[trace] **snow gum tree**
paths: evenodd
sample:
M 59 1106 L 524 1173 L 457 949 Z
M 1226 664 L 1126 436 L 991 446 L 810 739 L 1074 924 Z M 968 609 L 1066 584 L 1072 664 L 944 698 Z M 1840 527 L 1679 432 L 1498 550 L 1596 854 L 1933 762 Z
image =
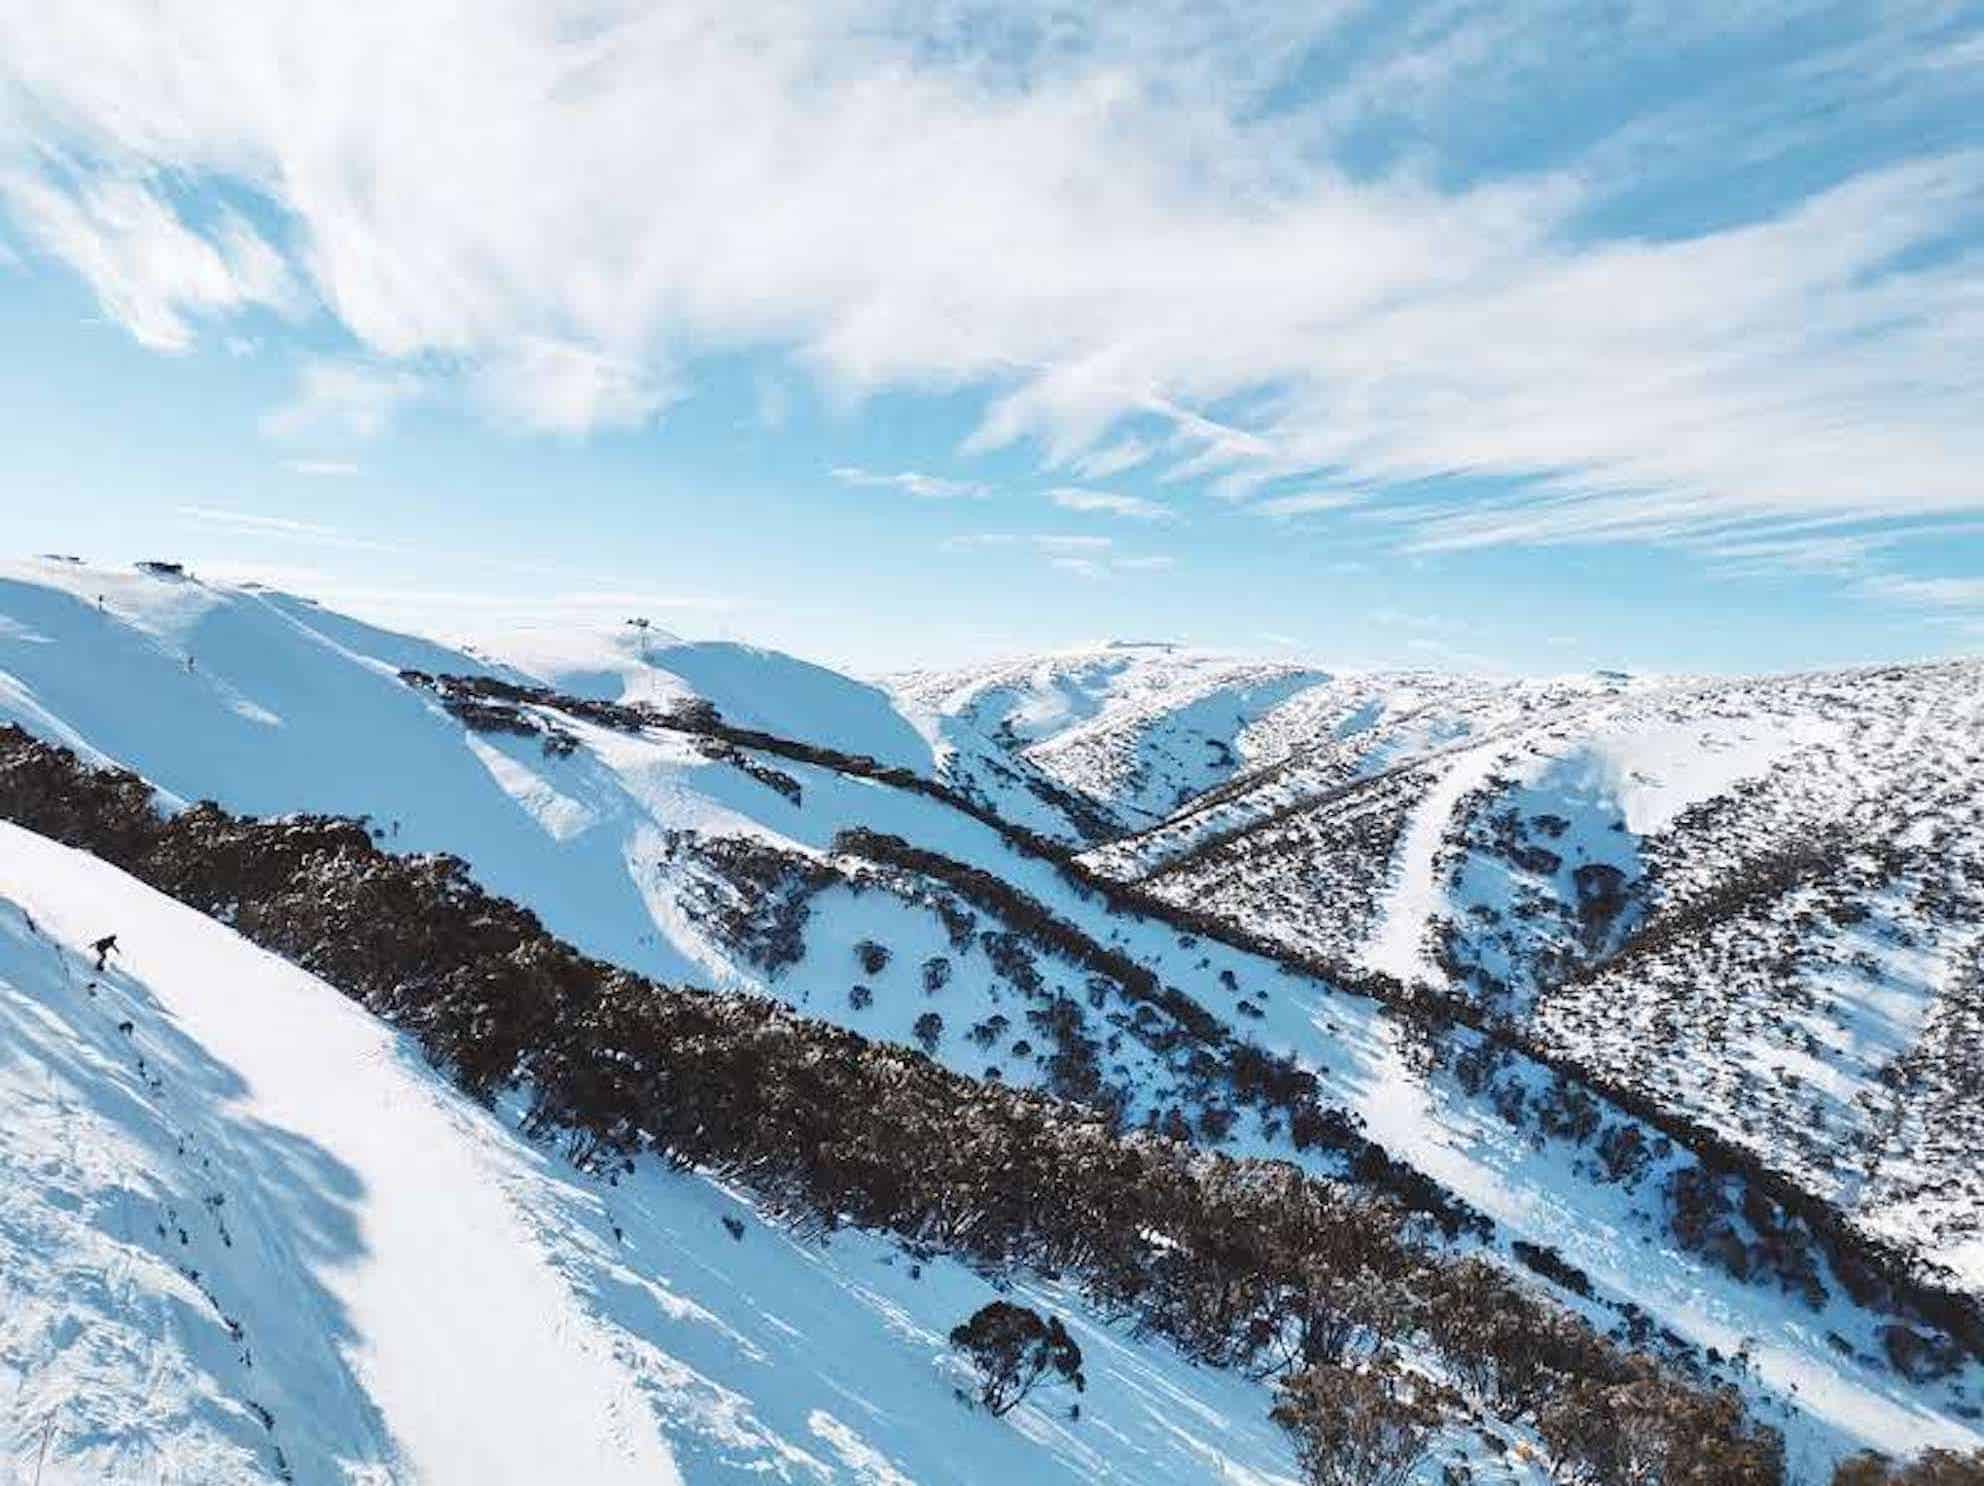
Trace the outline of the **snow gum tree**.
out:
M 1004 1301 L 992 1301 L 950 1332 L 950 1343 L 967 1356 L 979 1378 L 978 1400 L 995 1418 L 1009 1412 L 1038 1387 L 1069 1385 L 1079 1392 L 1085 1389 L 1081 1352 L 1058 1317 L 1044 1318 L 1029 1308 Z

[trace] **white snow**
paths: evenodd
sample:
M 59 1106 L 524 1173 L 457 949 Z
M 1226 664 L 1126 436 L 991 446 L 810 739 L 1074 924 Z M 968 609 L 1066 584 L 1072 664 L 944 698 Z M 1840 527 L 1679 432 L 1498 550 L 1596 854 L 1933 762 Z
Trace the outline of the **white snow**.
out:
M 1052 1290 L 1024 1285 L 1022 1298 L 1067 1315 L 1086 1353 L 1090 1385 L 1075 1421 L 1049 1395 L 996 1422 L 951 1396 L 961 1377 L 944 1333 L 994 1293 L 980 1277 L 941 1259 L 920 1268 L 881 1238 L 844 1232 L 826 1246 L 796 1242 L 711 1183 L 646 1167 L 613 1187 L 582 1178 L 447 1087 L 400 1038 L 312 977 L 91 858 L 3 825 L 0 829 L 0 1256 L 0 1480 L 31 1481 L 47 1439 L 43 1484 L 275 1481 L 278 1448 L 298 1483 L 708 1482 L 1227 1481 L 1290 1486 L 1292 1473 L 1261 1386 L 1125 1339 Z M 120 951 L 98 977 L 85 944 L 115 931 Z M 727 1216 L 749 1224 L 739 1242 L 719 1222 Z
M 1377 923 L 1364 949 L 1363 960 L 1368 967 L 1397 976 L 1402 982 L 1437 981 L 1441 975 L 1426 952 L 1425 936 L 1435 914 L 1445 905 L 1437 868 L 1443 838 L 1459 800 L 1482 782 L 1497 763 L 1498 755 L 1492 748 L 1472 749 L 1444 765 L 1426 765 L 1439 771 L 1435 783 L 1411 813 L 1393 859 L 1393 881 L 1382 898 Z
M 777 758 L 765 759 L 802 786 L 798 804 L 671 734 L 624 735 L 571 721 L 577 753 L 548 758 L 534 740 L 469 733 L 393 672 L 493 669 L 610 696 L 708 695 L 734 720 L 916 766 L 987 768 L 1013 756 L 934 688 L 904 687 L 899 708 L 873 688 L 740 646 L 685 646 L 657 633 L 634 655 L 618 632 L 482 638 L 474 654 L 363 625 L 281 594 L 26 563 L 0 572 L 0 717 L 139 771 L 181 801 L 207 796 L 258 815 L 306 809 L 370 815 L 390 848 L 457 852 L 490 889 L 523 902 L 583 949 L 658 977 L 765 991 L 868 1034 L 902 1040 L 929 1001 L 916 982 L 921 959 L 950 951 L 934 916 L 885 892 L 832 890 L 817 900 L 801 963 L 775 978 L 738 959 L 683 911 L 686 872 L 665 862 L 668 832 L 743 835 L 820 856 L 841 827 L 863 823 L 992 871 L 1224 1015 L 1237 999 L 1216 977 L 1226 969 L 1265 1015 L 1242 1026 L 1271 1050 L 1292 1052 L 1383 1140 L 1523 1237 L 1558 1245 L 1606 1287 L 1692 1339 L 1724 1348 L 1750 1337 L 1762 1380 L 1807 1464 L 1865 1442 L 1903 1453 L 1932 1438 L 1967 1439 L 1935 1390 L 1916 1390 L 1828 1346 L 1827 1328 L 1868 1347 L 1869 1315 L 1813 1315 L 1663 1247 L 1643 1213 L 1483 1107 L 1425 1085 L 1372 1005 L 1149 922 L 1110 917 L 981 824 L 926 798 Z M 826 1254 L 756 1227 L 740 1249 L 715 1221 L 738 1201 L 695 1180 L 647 1172 L 611 1191 L 589 1186 L 456 1100 L 381 1032 L 379 1060 L 454 1121 L 457 1156 L 527 1229 L 519 1266 L 556 1275 L 549 1325 L 601 1369 L 570 1409 L 613 1412 L 629 1451 L 653 1433 L 692 1481 L 763 1471 L 780 1480 L 888 1478 L 865 1450 L 912 1479 L 1206 1479 L 1208 1451 L 1227 1449 L 1229 1479 L 1272 1479 L 1287 1468 L 1258 1387 L 1192 1370 L 1077 1319 L 1118 1364 L 1073 1430 L 1043 1413 L 994 1432 L 950 1404 L 940 1340 L 984 1284 L 938 1263 L 913 1282 L 891 1245 L 844 1234 Z M 1697 683 L 1494 683 L 1425 676 L 1332 676 L 1248 718 L 1228 688 L 1159 687 L 1157 651 L 1137 662 L 1149 682 L 1116 726 L 1105 702 L 1085 713 L 1083 766 L 1063 779 L 1108 798 L 1113 762 L 1196 758 L 1182 741 L 1218 735 L 1244 761 L 1233 790 L 1173 835 L 1262 820 L 1351 784 L 1342 806 L 1402 812 L 1400 846 L 1365 864 L 1386 887 L 1371 957 L 1420 975 L 1425 927 L 1466 907 L 1448 875 L 1446 828 L 1474 786 L 1505 770 L 1524 809 L 1561 808 L 1590 859 L 1630 861 L 1639 841 L 1607 833 L 1601 816 L 1626 811 L 1638 832 L 1669 828 L 1687 805 L 1780 769 L 1784 756 L 1874 754 L 1801 692 L 1724 698 Z M 362 1335 L 280 1384 L 312 1398 L 333 1378 L 359 1402 L 324 1425 L 359 1466 L 410 1452 L 392 1406 L 363 1404 L 378 1374 Z M 1313 859 L 1284 849 L 1243 860 L 1218 908 L 1307 946 Z M 959 956 L 938 1056 L 969 1074 L 996 1062 L 1013 1082 L 1037 1081 L 1037 1067 L 966 1038 L 975 1018 L 1024 1012 L 975 949 Z M 1879 942 L 1883 979 L 1824 988 L 1868 1024 L 1869 1049 L 1922 1024 L 1922 964 Z M 81 1032 L 25 951 L 1 968 L 42 1054 Z M 35 1135 L 26 1179 L 40 1221 L 111 1198 L 48 1180 L 57 1121 Z M 172 1005 L 238 973 L 134 962 L 127 994 Z M 95 935 L 93 908 L 135 888 L 121 879 L 45 903 L 14 873 L 30 912 L 75 915 L 69 950 Z M 103 1190 L 151 1190 L 171 1145 L 164 1120 Z M 97 1104 L 122 1041 L 95 1039 L 99 1065 L 67 1079 L 61 1109 Z M 210 1411 L 216 1461 L 268 1438 L 225 1401 Z M 287 1259 L 243 1285 L 279 1297 L 331 1287 Z M 300 1441 L 298 1479 L 354 1479 L 333 1450 Z M 881 976 L 858 971 L 851 946 L 871 936 L 896 952 Z M 1971 707 L 1925 733 L 1921 756 L 1949 755 Z M 15 1412 L 0 1439 L 19 1462 L 43 1416 Z M 1893 1141 L 1961 1148 L 1963 1131 L 1901 1128 Z M 1021 773 L 986 785 L 1021 819 L 1029 796 Z M 220 1369 L 201 1387 L 223 1402 L 250 1385 Z M 1233 1147 L 1288 1155 L 1244 1121 Z M 1044 956 L 1043 973 L 1079 996 L 1082 975 Z M 1187 902 L 1207 899 L 1189 872 L 1163 885 Z M 849 1007 L 849 985 L 873 979 L 873 1009 Z M 215 1141 L 236 1140 L 231 1109 L 209 1121 Z M 285 1446 L 300 1408 L 272 1403 Z M 269 1230 L 302 1220 L 269 1198 Z M 72 1297 L 80 1281 L 58 1274 L 44 1283 Z M 1090 860 L 1132 862 L 1137 844 Z M 178 1203 L 199 1214 L 197 1182 Z M 1173 706 L 1197 719 L 1170 731 Z

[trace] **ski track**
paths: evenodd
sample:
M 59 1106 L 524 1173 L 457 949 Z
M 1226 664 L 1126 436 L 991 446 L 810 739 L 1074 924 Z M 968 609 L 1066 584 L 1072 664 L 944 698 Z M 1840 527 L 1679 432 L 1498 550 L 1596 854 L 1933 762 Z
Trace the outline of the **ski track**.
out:
M 1437 862 L 1444 835 L 1459 801 L 1486 778 L 1509 743 L 1505 737 L 1445 761 L 1438 781 L 1412 811 L 1395 856 L 1392 883 L 1385 895 L 1376 926 L 1363 948 L 1362 961 L 1367 968 L 1395 975 L 1403 982 L 1438 981 L 1441 975 L 1424 950 L 1426 930 L 1445 899 L 1438 880 Z

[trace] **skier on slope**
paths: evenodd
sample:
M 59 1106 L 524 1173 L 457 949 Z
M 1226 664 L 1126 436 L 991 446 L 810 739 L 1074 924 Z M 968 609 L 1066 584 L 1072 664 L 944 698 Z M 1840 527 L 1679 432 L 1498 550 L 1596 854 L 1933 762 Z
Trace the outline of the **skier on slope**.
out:
M 92 943 L 90 947 L 96 954 L 95 970 L 100 973 L 105 969 L 107 956 L 118 949 L 116 934 L 109 934 Z

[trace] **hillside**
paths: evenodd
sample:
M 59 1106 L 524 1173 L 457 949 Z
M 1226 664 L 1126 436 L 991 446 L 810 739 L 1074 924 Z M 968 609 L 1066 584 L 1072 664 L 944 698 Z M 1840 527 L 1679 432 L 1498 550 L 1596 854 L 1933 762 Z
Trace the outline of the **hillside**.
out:
M 9 1298 L 0 1327 L 0 1448 L 14 1479 L 62 1483 L 722 1481 L 1203 1481 L 1214 1449 L 1262 1482 L 1290 1479 L 1261 1386 L 1130 1340 L 1051 1288 L 1020 1293 L 1068 1317 L 1088 1357 L 1080 1426 L 1049 1403 L 999 1422 L 956 1405 L 945 1332 L 997 1292 L 965 1267 L 855 1231 L 809 1241 L 764 1218 L 735 1190 L 650 1163 L 607 1186 L 517 1133 L 513 1111 L 482 1109 L 451 1089 L 408 1043 L 317 979 L 94 859 L 0 825 L 0 1247 Z M 120 948 L 101 974 L 87 945 L 111 929 Z
M 1742 682 L 1520 685 L 1496 708 L 1456 704 L 1440 742 L 1356 766 L 1326 754 L 1259 770 L 1173 826 L 1097 850 L 1092 862 L 1175 903 L 1203 908 L 1296 952 L 1456 989 L 1482 1013 L 1719 1131 L 1885 1236 L 1914 1245 L 1972 1289 L 1982 1285 L 1979 1187 L 1966 1151 L 1984 1096 L 1975 1028 L 1984 856 L 1977 787 L 1984 665 L 1951 664 Z
M 1965 869 L 1964 727 L 1976 710 L 1976 670 L 1900 671 L 1878 685 L 1803 678 L 1729 685 L 1596 676 L 1516 684 L 1416 673 L 1344 675 L 1138 648 L 875 687 L 772 654 L 633 630 L 477 637 L 471 648 L 392 634 L 269 591 L 47 562 L 0 576 L 0 719 L 142 774 L 171 805 L 207 798 L 254 816 L 313 811 L 363 817 L 388 852 L 447 852 L 586 953 L 659 980 L 766 994 L 865 1036 L 917 1048 L 960 1073 L 1074 1098 L 1129 1129 L 1149 1127 L 1236 1154 L 1278 1156 L 1414 1206 L 1469 1250 L 1515 1268 L 1545 1250 L 1567 1266 L 1548 1287 L 1600 1327 L 1740 1384 L 1807 1480 L 1851 1448 L 1970 1444 L 1982 1368 L 1947 1340 L 1933 1293 L 1979 1291 L 1964 1248 L 1978 1208 L 1959 1155 L 1976 1088 L 1962 1009 Z M 1833 979 L 1813 1003 L 1860 1040 L 1822 1046 L 1843 1131 L 1878 1130 L 1893 1154 L 1830 1186 L 1773 1131 L 1794 1121 L 1733 1083 L 1756 1038 L 1780 1036 L 1767 984 L 1696 972 L 1716 934 L 1745 941 L 1783 916 L 1749 884 L 1757 861 L 1815 838 L 1789 798 L 1856 832 L 1903 792 L 1942 812 L 1894 848 L 1916 853 L 1884 884 L 1859 856 L 1798 867 L 1788 891 L 1828 895 L 1798 946 L 1830 967 L 1885 954 L 1882 997 Z M 1638 995 L 1637 962 L 1673 966 L 1666 1047 L 1607 1009 Z M 1716 1047 L 1688 997 L 1727 1001 L 1727 1083 L 1674 1076 Z M 1258 1388 L 1221 1413 L 1260 1425 L 1265 1479 L 1287 1469 Z M 1413 980 L 1455 997 L 1464 1022 L 1411 1011 Z M 1831 901 L 1857 893 L 1888 915 L 1838 923 Z M 1594 882 L 1611 910 L 1605 934 L 1586 934 Z M 1069 1470 L 1106 1480 L 1109 1451 Z M 909 1479 L 951 1479 L 926 1460 Z

